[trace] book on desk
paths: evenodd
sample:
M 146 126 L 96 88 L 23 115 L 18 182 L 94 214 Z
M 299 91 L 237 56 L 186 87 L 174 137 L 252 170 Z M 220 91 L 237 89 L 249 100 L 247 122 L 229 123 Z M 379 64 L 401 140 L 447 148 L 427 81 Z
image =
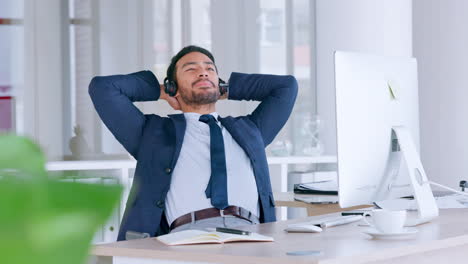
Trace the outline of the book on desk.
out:
M 311 194 L 332 195 L 338 195 L 338 185 L 336 180 L 327 180 L 325 181 L 320 181 L 304 183 L 294 184 L 294 193 L 299 194 Z
M 218 232 L 215 231 L 211 232 L 199 230 L 186 230 L 182 231 L 176 232 L 160 236 L 156 238 L 163 243 L 170 246 L 179 245 L 202 244 L 220 244 L 232 242 L 272 242 L 275 240 L 271 237 L 261 235 L 257 233 L 251 233 L 248 235 L 241 235 Z

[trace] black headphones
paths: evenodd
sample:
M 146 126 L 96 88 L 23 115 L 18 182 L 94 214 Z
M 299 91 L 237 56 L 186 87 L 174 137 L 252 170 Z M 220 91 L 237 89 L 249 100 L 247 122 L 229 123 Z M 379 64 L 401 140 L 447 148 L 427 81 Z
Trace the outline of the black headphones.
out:
M 172 97 L 176 95 L 177 93 L 177 85 L 175 81 L 167 79 L 169 78 L 167 77 L 164 79 L 165 93 Z M 220 78 L 219 79 L 219 85 L 220 95 L 224 95 L 228 90 L 229 85 L 225 81 Z

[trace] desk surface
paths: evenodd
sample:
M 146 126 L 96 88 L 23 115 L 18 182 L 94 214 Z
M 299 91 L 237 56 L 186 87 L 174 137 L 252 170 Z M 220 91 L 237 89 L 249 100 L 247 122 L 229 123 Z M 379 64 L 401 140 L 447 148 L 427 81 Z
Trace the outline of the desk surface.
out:
M 210 245 L 165 246 L 154 238 L 113 243 L 96 246 L 93 250 L 93 255 L 100 256 L 121 256 L 135 258 L 152 258 L 162 260 L 193 261 L 212 263 L 342 263 L 362 263 L 367 262 L 390 263 L 410 263 L 422 261 L 426 263 L 441 263 L 450 261 L 451 264 L 461 260 L 466 263 L 468 244 L 468 209 L 447 209 L 440 211 L 440 217 L 429 223 L 417 227 L 419 231 L 413 238 L 404 240 L 375 240 L 363 232 L 366 228 L 355 223 L 330 228 L 320 233 L 287 233 L 282 230 L 290 223 L 307 221 L 318 217 L 309 217 L 305 219 L 278 222 L 246 227 L 244 229 L 274 237 L 275 242 L 267 242 L 233 243 Z M 317 250 L 322 252 L 322 256 L 287 256 L 286 251 Z

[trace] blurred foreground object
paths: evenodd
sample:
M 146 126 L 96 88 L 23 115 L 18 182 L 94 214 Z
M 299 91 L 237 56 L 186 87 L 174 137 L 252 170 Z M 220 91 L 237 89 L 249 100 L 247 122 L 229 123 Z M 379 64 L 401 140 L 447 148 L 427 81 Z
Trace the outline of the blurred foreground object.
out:
M 64 263 L 73 264 L 81 264 L 86 262 L 92 239 L 94 234 L 100 226 L 105 223 L 115 208 L 120 197 L 122 187 L 118 185 L 108 185 L 88 184 L 62 181 L 49 177 L 45 169 L 45 157 L 38 146 L 27 138 L 11 135 L 0 135 L 0 263 L 19 264 L 60 264 Z

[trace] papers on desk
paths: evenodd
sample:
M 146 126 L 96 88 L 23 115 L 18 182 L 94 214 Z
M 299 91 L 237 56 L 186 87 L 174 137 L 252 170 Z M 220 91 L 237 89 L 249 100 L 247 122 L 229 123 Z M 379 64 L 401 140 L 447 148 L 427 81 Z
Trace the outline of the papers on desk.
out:
M 328 180 L 324 181 L 321 181 L 305 183 L 295 184 L 294 187 L 294 193 L 301 194 L 316 194 L 337 195 L 338 193 L 338 185 L 337 180 Z
M 305 196 L 307 195 L 301 196 L 297 196 L 297 194 L 294 198 L 294 200 L 312 204 L 335 204 L 339 202 L 339 199 L 337 195 L 315 195 Z
M 453 195 L 448 195 L 439 197 L 435 197 L 436 203 L 439 209 L 467 208 L 468 208 L 468 196 L 464 196 L 457 194 Z M 394 199 L 390 200 L 387 200 L 374 203 L 379 207 L 383 209 L 390 210 L 417 210 L 417 205 L 415 199 Z

